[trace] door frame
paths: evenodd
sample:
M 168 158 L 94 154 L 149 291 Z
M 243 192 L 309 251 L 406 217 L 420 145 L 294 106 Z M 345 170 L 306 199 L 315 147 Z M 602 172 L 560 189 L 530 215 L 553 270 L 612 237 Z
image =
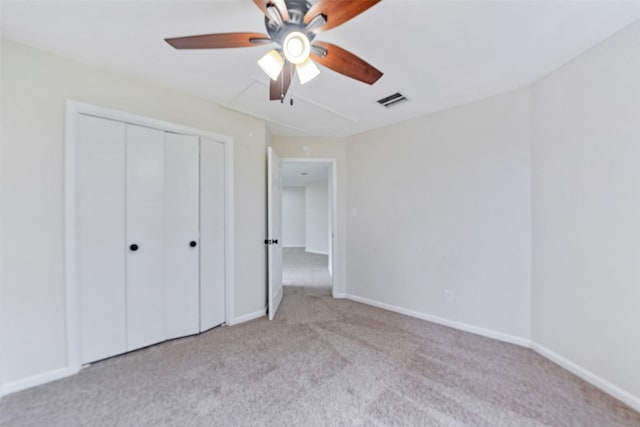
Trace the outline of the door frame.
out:
M 64 274 L 66 297 L 66 313 L 67 369 L 69 374 L 76 372 L 81 368 L 79 350 L 79 301 L 78 278 L 78 252 L 76 230 L 77 226 L 76 219 L 76 138 L 77 118 L 81 115 L 87 115 L 165 131 L 208 138 L 224 145 L 225 153 L 224 161 L 225 173 L 225 296 L 225 317 L 227 325 L 233 324 L 234 315 L 234 209 L 233 190 L 234 186 L 233 139 L 229 136 L 121 111 L 66 99 L 64 186 L 64 253 L 65 257 Z
M 329 166 L 328 176 L 330 195 L 329 199 L 330 203 L 328 215 L 331 226 L 329 232 L 329 255 L 328 260 L 332 286 L 332 295 L 335 299 L 338 292 L 337 289 L 336 259 L 338 259 L 338 247 L 339 237 L 337 229 L 337 198 L 338 193 L 337 174 L 337 158 L 309 158 L 287 157 L 280 157 L 281 164 L 288 163 L 327 163 Z

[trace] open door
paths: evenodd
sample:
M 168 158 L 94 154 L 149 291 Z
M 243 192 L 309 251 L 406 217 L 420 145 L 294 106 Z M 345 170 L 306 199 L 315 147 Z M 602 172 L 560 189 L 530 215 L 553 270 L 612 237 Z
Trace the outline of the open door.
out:
M 282 215 L 281 211 L 282 207 L 281 195 L 282 191 L 281 172 L 281 165 L 279 157 L 272 147 L 268 147 L 267 187 L 268 217 L 268 237 L 266 241 L 268 248 L 268 307 L 269 319 L 273 320 L 279 305 L 283 297 L 282 272 L 282 259 L 283 255 L 281 243 L 282 241 Z

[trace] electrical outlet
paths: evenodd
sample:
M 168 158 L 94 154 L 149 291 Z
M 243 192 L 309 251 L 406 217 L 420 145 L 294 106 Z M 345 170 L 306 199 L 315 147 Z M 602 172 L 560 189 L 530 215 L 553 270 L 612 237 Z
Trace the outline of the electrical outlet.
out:
M 453 291 L 449 289 L 445 289 L 443 293 L 443 301 L 449 303 L 453 301 Z

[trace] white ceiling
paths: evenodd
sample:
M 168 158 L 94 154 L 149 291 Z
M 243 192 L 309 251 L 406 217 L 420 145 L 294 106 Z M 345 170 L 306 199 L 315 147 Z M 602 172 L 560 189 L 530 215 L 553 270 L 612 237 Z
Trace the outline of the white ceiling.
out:
M 282 161 L 282 185 L 289 187 L 301 187 L 310 182 L 324 180 L 328 180 L 328 173 L 330 164 L 327 162 L 310 162 Z
M 346 136 L 459 105 L 530 84 L 640 17 L 640 1 L 431 1 L 385 0 L 347 23 L 318 36 L 318 40 L 334 43 L 356 54 L 386 74 L 375 85 L 369 86 L 324 68 L 318 78 L 303 86 L 296 81 L 291 86 L 295 106 L 268 101 L 268 79 L 255 62 L 270 46 L 233 49 L 177 51 L 166 44 L 162 38 L 208 33 L 241 31 L 264 32 L 263 15 L 251 0 L 205 1 L 50 1 L 2 1 L 2 35 L 7 38 L 114 71 L 126 74 L 207 99 L 232 109 L 266 119 L 273 133 L 281 135 Z M 374 102 L 398 90 L 410 100 L 387 110 Z

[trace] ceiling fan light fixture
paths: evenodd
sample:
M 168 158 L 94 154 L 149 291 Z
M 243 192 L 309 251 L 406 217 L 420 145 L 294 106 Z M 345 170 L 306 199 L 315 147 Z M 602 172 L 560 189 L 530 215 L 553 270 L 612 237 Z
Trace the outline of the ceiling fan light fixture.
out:
M 311 50 L 311 46 L 309 40 L 306 35 L 298 31 L 293 31 L 286 36 L 282 44 L 285 57 L 290 62 L 294 64 L 300 64 L 306 61 L 309 57 Z
M 272 80 L 277 81 L 284 66 L 284 60 L 280 54 L 274 49 L 266 53 L 258 62 L 259 65 L 262 69 Z
M 297 74 L 301 84 L 303 85 L 316 77 L 320 74 L 320 71 L 316 64 L 309 58 L 307 60 L 301 63 L 296 65 Z

